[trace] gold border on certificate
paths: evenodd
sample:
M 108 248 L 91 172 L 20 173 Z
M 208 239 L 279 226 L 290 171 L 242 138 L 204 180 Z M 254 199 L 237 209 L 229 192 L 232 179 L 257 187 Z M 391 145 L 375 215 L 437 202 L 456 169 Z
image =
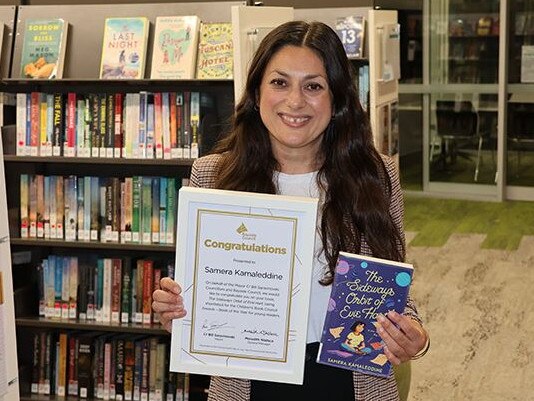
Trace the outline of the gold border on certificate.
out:
M 281 217 L 277 216 L 252 213 L 229 212 L 225 211 L 202 209 L 197 209 L 197 216 L 195 248 L 195 256 L 193 282 L 193 301 L 191 310 L 193 314 L 192 319 L 192 327 L 190 335 L 190 341 L 189 354 L 208 354 L 256 360 L 287 361 L 287 353 L 289 337 L 289 327 L 293 282 L 295 263 L 295 258 L 297 226 L 298 222 L 296 218 Z M 288 284 L 285 316 L 286 316 L 283 357 L 279 358 L 258 357 L 256 356 L 222 351 L 216 352 L 203 351 L 195 349 L 194 335 L 196 318 L 195 318 L 197 291 L 197 277 L 199 266 L 200 233 L 202 220 L 202 214 L 216 214 L 234 216 L 243 216 L 249 218 L 254 218 L 272 220 L 281 220 L 293 223 L 292 233 L 292 242 L 290 254 L 291 264 L 289 271 L 290 277 Z

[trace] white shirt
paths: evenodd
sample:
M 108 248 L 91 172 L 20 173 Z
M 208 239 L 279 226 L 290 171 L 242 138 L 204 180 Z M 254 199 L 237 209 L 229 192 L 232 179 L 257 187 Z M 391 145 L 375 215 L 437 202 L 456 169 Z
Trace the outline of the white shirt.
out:
M 326 260 L 322 251 L 322 242 L 317 227 L 315 239 L 313 265 L 311 268 L 313 269 L 311 289 L 311 293 L 307 337 L 307 343 L 311 343 L 320 341 L 331 290 L 331 286 L 323 286 L 318 281 L 323 277 L 327 264 Z M 276 172 L 273 178 L 274 182 L 278 189 L 278 193 L 282 195 L 295 196 L 312 197 L 321 199 L 320 190 L 317 185 L 317 172 L 301 174 L 288 174 Z M 321 200 L 319 203 L 319 212 L 317 218 L 317 226 L 318 228 L 321 217 L 320 209 Z

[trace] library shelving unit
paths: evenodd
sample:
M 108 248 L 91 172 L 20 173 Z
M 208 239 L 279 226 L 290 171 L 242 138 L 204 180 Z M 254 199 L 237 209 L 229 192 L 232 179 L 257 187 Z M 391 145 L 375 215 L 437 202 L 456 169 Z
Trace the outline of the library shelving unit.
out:
M 2 92 L 4 96 L 2 135 L 5 153 L 7 199 L 10 227 L 16 328 L 17 332 L 20 398 L 24 400 L 46 399 L 53 400 L 57 395 L 31 394 L 31 383 L 34 353 L 33 344 L 35 333 L 48 332 L 102 333 L 107 334 L 158 337 L 168 343 L 168 335 L 158 323 L 145 324 L 135 323 L 99 323 L 92 320 L 42 318 L 38 312 L 38 277 L 36 266 L 50 255 L 87 257 L 94 254 L 101 258 L 145 258 L 173 262 L 175 249 L 173 244 L 130 243 L 87 241 L 66 241 L 62 239 L 20 238 L 20 178 L 22 174 L 111 177 L 152 176 L 176 178 L 177 182 L 189 176 L 193 159 L 142 159 L 16 155 L 16 109 L 14 101 L 16 94 L 38 92 L 48 93 L 77 94 L 106 93 L 171 92 L 190 91 L 199 92 L 205 101 L 200 108 L 201 119 L 199 128 L 200 154 L 205 153 L 225 130 L 233 109 L 234 101 L 233 80 L 98 80 L 105 17 L 119 17 L 144 16 L 151 20 L 144 77 L 150 76 L 152 45 L 155 17 L 165 15 L 198 15 L 202 21 L 224 22 L 231 21 L 231 7 L 241 5 L 241 2 L 215 2 L 208 3 L 121 4 L 91 5 L 27 6 L 11 7 L 15 26 L 5 28 L 3 49 L 9 54 L 12 42 L 13 51 L 10 63 L 4 64 L 6 58 L 2 57 Z M 48 80 L 33 80 L 20 77 L 20 67 L 24 26 L 27 19 L 63 18 L 69 25 L 67 46 L 62 79 Z M 207 377 L 191 375 L 189 386 L 189 400 L 206 400 Z

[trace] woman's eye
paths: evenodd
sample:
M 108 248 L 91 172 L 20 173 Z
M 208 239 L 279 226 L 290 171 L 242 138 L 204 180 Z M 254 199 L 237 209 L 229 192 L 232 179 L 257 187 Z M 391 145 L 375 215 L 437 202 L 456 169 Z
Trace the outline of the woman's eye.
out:
M 270 84 L 276 87 L 282 87 L 286 85 L 285 81 L 281 79 L 278 78 L 271 80 Z
M 323 86 L 317 83 L 310 83 L 306 85 L 306 89 L 307 89 L 311 91 L 318 91 L 323 89 Z

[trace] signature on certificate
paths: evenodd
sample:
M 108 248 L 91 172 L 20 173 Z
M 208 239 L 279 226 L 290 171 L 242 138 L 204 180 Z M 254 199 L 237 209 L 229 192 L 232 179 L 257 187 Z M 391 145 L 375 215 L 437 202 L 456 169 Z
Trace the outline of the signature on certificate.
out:
M 206 319 L 205 319 L 202 324 L 201 328 L 205 331 L 212 331 L 220 329 L 229 329 L 234 327 L 228 326 L 228 322 L 211 321 L 211 322 Z
M 263 336 L 267 336 L 267 337 L 271 336 L 278 337 L 278 333 L 267 330 L 254 328 L 252 329 L 244 329 L 243 328 L 242 333 L 251 334 L 255 334 Z

